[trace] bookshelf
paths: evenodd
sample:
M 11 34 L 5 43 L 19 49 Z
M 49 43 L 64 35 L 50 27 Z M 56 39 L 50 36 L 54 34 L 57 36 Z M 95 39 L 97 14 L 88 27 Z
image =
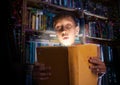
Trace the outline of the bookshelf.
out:
M 34 52 L 30 52 L 33 53 L 33 55 L 30 59 L 31 53 L 30 55 L 26 48 L 30 49 L 29 48 L 30 44 L 32 44 L 32 46 L 34 46 L 34 42 L 33 42 L 36 37 L 39 42 L 41 40 L 42 43 L 37 42 L 35 43 L 39 43 L 39 46 L 44 45 L 49 45 L 45 42 L 50 42 L 49 44 L 50 45 L 59 45 L 58 41 L 56 40 L 56 36 L 54 31 L 52 28 L 52 26 L 50 26 L 50 28 L 46 30 L 47 27 L 42 29 L 38 29 L 39 27 L 32 29 L 32 18 L 33 19 L 31 15 L 35 15 L 33 16 L 36 17 L 37 15 L 37 11 L 40 12 L 38 15 L 44 17 L 43 19 L 45 20 L 46 19 L 46 16 L 42 16 L 46 14 L 47 16 L 47 18 L 49 18 L 51 19 L 54 14 L 55 14 L 62 11 L 64 12 L 65 11 L 73 12 L 78 18 L 80 22 L 82 31 L 80 33 L 78 37 L 82 40 L 84 40 L 80 43 L 94 43 L 106 46 L 106 50 L 108 48 L 111 50 L 113 49 L 111 48 L 110 47 L 116 46 L 120 46 L 119 41 L 114 40 L 113 37 L 115 35 L 107 35 L 114 30 L 109 30 L 110 32 L 106 31 L 104 32 L 108 32 L 108 34 L 102 35 L 99 33 L 98 33 L 94 35 L 91 35 L 95 33 L 92 33 L 90 27 L 91 25 L 93 29 L 94 27 L 96 32 L 100 30 L 96 30 L 97 27 L 94 26 L 109 25 L 110 25 L 109 29 L 112 25 L 111 23 L 109 24 L 109 19 L 108 14 L 104 14 L 100 15 L 102 14 L 99 12 L 95 10 L 90 10 L 94 8 L 91 7 L 91 9 L 87 10 L 88 6 L 87 8 L 85 4 L 84 7 L 82 1 L 81 0 L 77 0 L 81 2 L 78 4 L 74 5 L 75 3 L 69 6 L 66 6 L 66 3 L 63 7 L 63 5 L 56 2 L 50 2 L 46 0 L 23 0 L 22 5 L 22 28 L 21 32 L 22 38 L 21 38 L 22 43 L 21 52 L 23 60 L 22 60 L 25 65 L 27 64 L 28 66 L 29 64 L 31 65 L 34 63 L 35 59 L 35 54 Z M 44 37 L 39 37 L 39 35 L 44 36 L 49 36 L 49 40 L 48 38 Z M 113 81 L 112 84 L 110 83 L 110 81 L 108 85 L 112 85 L 113 84 L 117 82 Z M 111 66 L 111 61 L 109 64 L 109 58 L 108 60 L 108 65 Z M 98 27 L 101 31 L 102 29 L 102 27 Z M 107 13 L 106 9 L 105 11 L 102 12 L 102 13 L 105 12 Z M 48 22 L 48 24 L 49 26 L 51 22 Z M 88 2 L 84 2 L 84 4 L 87 3 L 88 5 Z M 26 82 L 30 82 L 29 78 L 28 81 Z M 29 41 L 33 41 L 31 42 L 29 44 Z M 27 72 L 30 74 L 31 74 L 31 72 Z M 30 16 L 29 11 L 31 14 Z M 100 11 L 102 10 L 100 9 L 99 9 Z M 46 22 L 43 23 L 46 24 Z M 36 23 L 33 24 L 36 25 Z M 30 57 L 27 57 L 28 55 Z M 111 75 L 113 73 L 109 74 Z M 30 80 L 31 78 L 29 76 Z M 57 0 L 52 0 L 55 1 Z M 82 5 L 80 4 L 81 3 L 82 3 Z M 27 42 L 28 44 L 25 43 Z M 29 50 L 30 51 L 31 51 L 31 49 Z M 110 78 L 111 79 L 114 77 Z M 33 84 L 28 84 L 31 85 Z M 29 22 L 30 20 L 31 22 Z M 107 23 L 105 24 L 103 23 Z M 108 45 L 109 47 L 107 47 Z M 111 70 L 109 71 L 111 72 Z M 77 4 L 77 1 L 76 2 Z M 30 17 L 31 16 L 31 19 Z M 26 55 L 27 53 L 27 56 Z M 106 60 L 107 62 L 107 59 Z

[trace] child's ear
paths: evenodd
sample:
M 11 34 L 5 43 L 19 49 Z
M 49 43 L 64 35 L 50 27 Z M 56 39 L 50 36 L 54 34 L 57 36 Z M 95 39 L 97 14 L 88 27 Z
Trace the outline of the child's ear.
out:
M 77 26 L 76 29 L 76 35 L 78 35 L 80 30 L 79 26 Z

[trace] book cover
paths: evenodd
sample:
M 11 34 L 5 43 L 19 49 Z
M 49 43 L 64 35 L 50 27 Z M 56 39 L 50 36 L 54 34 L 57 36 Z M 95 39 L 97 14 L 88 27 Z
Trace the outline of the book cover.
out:
M 42 46 L 37 48 L 37 54 L 38 62 L 43 63 L 49 66 L 51 66 L 51 76 L 48 80 L 40 81 L 40 84 L 38 85 L 97 85 L 97 81 L 98 77 L 97 75 L 93 74 L 89 68 L 90 63 L 88 61 L 89 57 L 94 56 L 99 56 L 99 49 L 98 45 L 94 44 L 82 44 L 84 45 L 79 45 L 66 47 L 60 46 Z

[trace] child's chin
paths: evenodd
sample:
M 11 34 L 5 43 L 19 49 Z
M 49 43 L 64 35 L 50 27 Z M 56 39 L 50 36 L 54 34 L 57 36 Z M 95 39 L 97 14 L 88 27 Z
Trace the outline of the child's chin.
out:
M 71 46 L 71 44 L 69 43 L 63 43 L 64 46 Z

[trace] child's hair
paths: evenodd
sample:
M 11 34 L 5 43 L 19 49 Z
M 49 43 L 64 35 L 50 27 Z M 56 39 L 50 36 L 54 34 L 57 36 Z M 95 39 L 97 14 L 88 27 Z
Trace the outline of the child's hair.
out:
M 56 14 L 53 19 L 53 27 L 54 27 L 59 19 L 63 19 L 68 17 L 72 18 L 76 26 L 77 26 L 77 19 L 75 15 L 73 13 L 69 12 L 61 12 L 57 14 Z

